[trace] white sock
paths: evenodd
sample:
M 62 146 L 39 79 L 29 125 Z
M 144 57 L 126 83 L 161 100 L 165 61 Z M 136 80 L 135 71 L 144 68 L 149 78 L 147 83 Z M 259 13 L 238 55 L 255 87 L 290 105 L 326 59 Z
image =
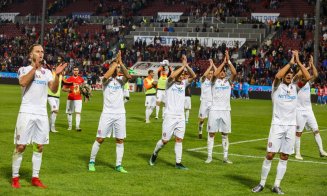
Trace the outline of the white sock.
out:
M 198 129 L 200 135 L 201 133 L 202 135 L 203 126 L 204 122 L 201 123 L 200 121 Z
M 224 158 L 227 158 L 228 157 L 228 153 L 229 145 L 228 135 L 222 135 L 222 144 L 223 148 Z
M 95 141 L 92 147 L 90 158 L 90 162 L 95 162 L 96 156 L 99 150 L 101 144 L 97 141 Z
M 80 128 L 81 114 L 77 113 L 76 114 L 76 129 L 79 128 Z
M 318 133 L 313 136 L 315 136 L 315 140 L 318 146 L 320 152 L 324 151 L 323 150 L 323 146 L 321 137 L 319 133 Z
M 160 106 L 156 106 L 156 118 L 158 118 L 160 109 Z
M 295 149 L 296 155 L 300 155 L 300 149 L 301 137 L 296 136 L 295 139 Z
M 154 152 L 152 153 L 156 155 L 160 152 L 159 151 L 164 147 L 164 145 L 161 139 L 157 142 Z
M 68 124 L 69 127 L 72 127 L 72 114 L 67 114 Z
M 176 159 L 176 163 L 181 163 L 182 157 L 182 143 L 180 142 L 175 142 L 175 151 Z
M 260 183 L 264 188 L 266 181 L 267 177 L 269 173 L 271 166 L 272 160 L 269 160 L 265 158 L 265 160 L 263 162 L 261 175 L 261 179 Z
M 162 107 L 162 118 L 164 118 L 164 115 L 165 107 Z
M 116 166 L 120 166 L 122 164 L 122 160 L 124 152 L 124 144 L 122 143 L 123 144 L 116 143 Z
M 185 120 L 188 121 L 189 117 L 189 110 L 186 110 L 185 113 Z
M 14 153 L 13 152 L 12 163 L 12 177 L 19 177 L 19 171 L 21 164 L 23 156 L 23 153 L 16 152 L 16 149 Z
M 210 137 L 208 133 L 207 145 L 208 151 L 208 157 L 212 157 L 213 148 L 214 142 L 214 137 Z
M 149 119 L 153 111 L 153 108 L 151 106 L 147 106 L 146 109 L 146 120 L 149 121 Z
M 57 114 L 56 112 L 52 112 L 51 114 L 50 121 L 51 127 L 55 127 L 55 123 Z
M 39 175 L 40 169 L 41 168 L 42 158 L 42 153 L 38 152 L 33 152 L 32 158 L 33 172 L 32 177 L 37 177 L 38 179 Z
M 279 187 L 280 185 L 280 183 L 283 178 L 287 168 L 287 160 L 284 160 L 280 159 L 277 167 L 277 172 L 275 181 L 274 185 L 275 187 Z

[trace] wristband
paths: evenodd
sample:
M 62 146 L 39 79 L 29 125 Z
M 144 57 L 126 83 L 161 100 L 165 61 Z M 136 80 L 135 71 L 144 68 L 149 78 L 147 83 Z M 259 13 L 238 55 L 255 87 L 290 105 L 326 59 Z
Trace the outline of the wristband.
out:
M 232 64 L 233 63 L 229 60 L 228 59 L 228 64 Z

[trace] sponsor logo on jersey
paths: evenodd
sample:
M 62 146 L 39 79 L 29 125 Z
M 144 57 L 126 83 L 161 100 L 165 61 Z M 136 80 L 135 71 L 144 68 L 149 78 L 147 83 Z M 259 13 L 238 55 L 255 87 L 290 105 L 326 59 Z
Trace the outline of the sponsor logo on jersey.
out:
M 216 91 L 220 91 L 229 89 L 229 86 L 217 86 L 214 88 Z
M 33 83 L 41 85 L 47 85 L 47 81 L 43 80 L 34 80 Z
M 288 100 L 294 100 L 298 97 L 296 95 L 290 96 L 292 95 L 286 94 L 279 94 L 278 97 L 279 99 Z

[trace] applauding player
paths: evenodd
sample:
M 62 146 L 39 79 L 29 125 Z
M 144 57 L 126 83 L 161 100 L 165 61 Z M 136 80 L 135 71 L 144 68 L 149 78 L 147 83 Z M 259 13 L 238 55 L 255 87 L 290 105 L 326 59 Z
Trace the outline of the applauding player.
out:
M 124 101 L 124 94 L 123 89 L 124 85 L 131 77 L 128 73 L 126 68 L 122 62 L 120 51 L 116 58 L 116 60 L 105 74 L 103 80 L 103 96 L 104 102 L 103 109 L 98 126 L 96 139 L 92 147 L 89 165 L 89 171 L 95 171 L 95 159 L 101 145 L 106 137 L 110 137 L 113 131 L 114 138 L 116 136 L 116 165 L 115 170 L 119 172 L 126 173 L 128 172 L 122 167 L 122 160 L 124 152 L 124 140 L 126 136 L 126 119 Z M 123 73 L 123 77 L 117 75 L 120 71 Z
M 275 77 L 272 88 L 273 88 L 272 94 L 273 110 L 272 121 L 268 141 L 266 158 L 265 159 L 262 166 L 261 179 L 260 183 L 252 189 L 252 192 L 261 192 L 264 188 L 271 166 L 272 160 L 276 153 L 280 152 L 280 157 L 277 169 L 277 173 L 274 185 L 272 191 L 278 194 L 284 194 L 280 187 L 280 183 L 284 176 L 287 166 L 287 162 L 289 155 L 294 153 L 295 136 L 296 128 L 296 110 L 298 99 L 298 91 L 300 90 L 300 86 L 293 82 L 293 71 L 290 67 L 296 63 L 299 66 L 304 76 L 303 80 L 305 85 L 310 78 L 310 74 L 299 60 L 298 52 L 294 50 L 292 60 L 278 72 Z
M 154 165 L 158 155 L 159 151 L 166 145 L 173 135 L 175 136 L 175 146 L 176 164 L 176 168 L 181 169 L 188 169 L 181 163 L 182 155 L 182 142 L 184 137 L 185 131 L 185 119 L 184 112 L 185 92 L 185 88 L 196 76 L 192 69 L 188 66 L 185 54 L 183 56 L 183 65 L 180 67 L 176 67 L 175 71 L 170 75 L 167 81 L 166 92 L 166 102 L 165 117 L 162 124 L 162 137 L 157 143 L 149 162 L 150 165 Z M 183 80 L 184 69 L 186 69 L 190 75 L 190 76 L 187 80 Z

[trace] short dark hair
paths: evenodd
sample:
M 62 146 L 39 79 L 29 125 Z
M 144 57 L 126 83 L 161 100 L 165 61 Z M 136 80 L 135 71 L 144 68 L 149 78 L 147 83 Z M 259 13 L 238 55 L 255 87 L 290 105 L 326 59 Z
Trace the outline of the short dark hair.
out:
M 32 52 L 35 46 L 41 46 L 42 48 L 42 45 L 40 44 L 34 44 L 30 46 L 29 49 L 29 54 Z
M 153 73 L 154 71 L 153 70 L 149 70 L 148 73 L 149 74 Z

